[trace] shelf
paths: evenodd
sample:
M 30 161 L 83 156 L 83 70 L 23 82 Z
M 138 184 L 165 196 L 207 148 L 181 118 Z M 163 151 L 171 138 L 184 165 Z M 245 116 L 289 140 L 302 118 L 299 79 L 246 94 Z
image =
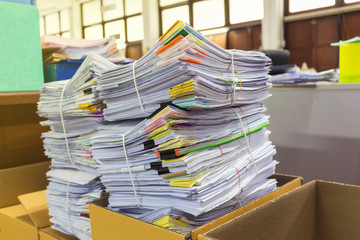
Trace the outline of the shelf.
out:
M 0 106 L 3 105 L 10 105 L 29 104 L 33 104 L 38 102 L 40 96 L 40 92 L 38 91 L 33 91 L 31 92 L 0 92 Z

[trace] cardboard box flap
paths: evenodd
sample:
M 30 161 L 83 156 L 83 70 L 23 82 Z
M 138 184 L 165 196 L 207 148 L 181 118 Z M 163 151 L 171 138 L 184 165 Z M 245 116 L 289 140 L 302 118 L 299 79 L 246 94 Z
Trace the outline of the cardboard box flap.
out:
M 76 240 L 78 239 L 74 236 L 71 236 L 63 233 L 57 230 L 50 228 L 52 227 L 46 227 L 48 228 L 41 229 L 39 235 L 40 233 L 40 240 L 56 239 L 57 240 Z
M 18 196 L 19 200 L 37 228 L 42 228 L 47 227 L 51 225 L 48 208 L 47 206 L 48 204 L 46 198 L 46 193 L 44 189 L 43 191 L 39 191 Z

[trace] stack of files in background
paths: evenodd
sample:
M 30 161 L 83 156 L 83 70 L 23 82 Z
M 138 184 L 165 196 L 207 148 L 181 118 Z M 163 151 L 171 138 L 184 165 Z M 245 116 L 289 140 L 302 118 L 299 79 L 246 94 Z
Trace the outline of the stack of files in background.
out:
M 78 68 L 79 68 L 83 61 L 83 59 L 60 59 L 58 63 L 54 64 L 46 65 L 44 65 L 44 78 L 45 82 L 50 82 L 64 80 L 71 79 L 76 72 Z
M 302 71 L 299 67 L 296 66 L 288 72 L 287 73 L 275 75 L 271 76 L 271 80 L 273 84 L 287 84 L 302 83 L 317 82 L 322 81 L 333 82 L 337 82 L 339 78 L 338 71 L 337 73 L 334 69 L 326 70 L 328 71 L 317 72 L 313 69 L 310 69 L 306 71 Z
M 99 98 L 104 104 L 103 114 L 105 121 L 98 131 L 83 137 L 82 142 L 90 142 L 92 156 L 97 162 L 102 181 L 109 194 L 109 207 L 120 212 L 187 234 L 194 228 L 276 188 L 275 181 L 265 179 L 275 172 L 274 147 L 268 139 L 269 132 L 266 128 L 268 121 L 262 101 L 269 96 L 268 90 L 270 83 L 268 73 L 270 60 L 263 53 L 223 49 L 205 38 L 199 33 L 183 22 L 176 22 L 145 56 L 132 64 L 101 71 L 97 79 L 98 84 L 96 88 Z
M 114 38 L 107 39 L 93 40 L 75 39 L 65 38 L 58 36 L 42 36 L 42 43 L 43 61 L 44 69 L 44 76 L 45 82 L 49 82 L 69 79 L 73 76 L 85 57 L 89 55 L 91 52 L 95 52 L 107 59 L 114 62 L 122 62 L 127 61 L 125 57 L 123 57 L 118 49 Z
M 90 40 L 80 39 L 65 38 L 58 36 L 53 36 L 47 35 L 41 37 L 41 44 L 43 52 L 43 64 L 46 65 L 56 63 L 63 59 L 80 59 L 84 58 L 89 55 L 90 52 L 95 52 L 103 57 L 113 61 L 118 61 L 123 59 L 117 47 L 116 41 L 113 37 L 109 39 Z
M 49 132 L 43 133 L 45 153 L 51 160 L 51 171 L 47 174 L 50 181 L 47 191 L 51 220 L 54 224 L 53 227 L 65 233 L 74 235 L 80 239 L 91 239 L 90 234 L 90 221 L 87 211 L 88 203 L 99 197 L 103 187 L 99 179 L 99 175 L 95 167 L 95 161 L 87 149 L 86 143 L 77 142 L 80 137 L 84 135 L 94 133 L 101 125 L 103 104 L 97 100 L 97 95 L 95 91 L 96 79 L 96 72 L 103 69 L 115 66 L 114 64 L 92 52 L 84 61 L 72 79 L 70 80 L 49 83 L 43 85 L 38 108 L 39 115 L 48 119 L 40 124 L 51 127 Z

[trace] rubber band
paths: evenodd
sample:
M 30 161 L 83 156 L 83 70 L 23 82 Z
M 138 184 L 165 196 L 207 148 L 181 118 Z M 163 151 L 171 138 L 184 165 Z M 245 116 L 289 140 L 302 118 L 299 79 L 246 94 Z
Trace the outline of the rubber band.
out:
M 243 133 L 246 141 L 250 156 L 251 160 L 253 163 L 253 165 L 256 171 L 256 177 L 258 174 L 258 172 L 255 161 L 254 160 L 251 149 L 245 130 L 240 114 L 237 112 L 235 108 L 232 108 L 235 113 L 236 113 L 241 124 L 242 130 Z
M 136 62 L 137 64 L 137 59 L 136 61 L 134 61 L 132 65 L 133 79 L 134 84 L 138 99 L 139 104 L 143 112 L 146 113 L 146 111 L 145 111 L 143 106 L 142 103 L 139 92 L 137 86 L 136 80 L 135 67 Z
M 237 71 L 239 78 L 239 93 L 241 90 L 241 79 L 239 71 Z
M 124 153 L 127 165 L 127 167 L 129 170 L 129 172 L 130 176 L 133 189 L 136 201 L 139 208 L 141 208 L 141 205 L 140 205 L 136 190 L 132 174 L 132 169 L 130 167 L 128 158 L 126 150 L 125 141 L 125 136 L 127 133 L 127 132 L 122 135 L 122 141 Z
M 222 156 L 223 154 L 223 152 L 220 146 L 217 147 L 220 149 L 221 153 Z
M 240 110 L 245 118 L 246 123 L 248 127 L 248 130 L 249 134 L 248 133 L 249 139 L 249 144 L 251 144 L 251 136 L 249 124 L 247 118 L 247 117 L 241 107 L 239 107 Z
M 231 166 L 237 171 L 239 182 L 239 187 L 241 187 L 240 173 L 238 169 L 234 166 Z
M 70 229 L 74 236 L 76 236 L 76 235 L 72 227 L 72 225 L 70 219 L 69 212 L 70 208 L 69 199 L 69 192 L 70 182 L 71 178 L 78 172 L 74 172 L 69 178 L 67 183 L 66 200 L 66 214 L 68 222 L 68 227 L 69 225 Z
M 74 162 L 71 157 L 68 141 L 66 134 L 66 130 L 64 121 L 63 116 L 63 98 L 66 87 L 69 82 L 70 81 L 67 81 L 62 89 L 60 100 L 60 107 L 59 109 L 61 120 L 64 136 L 68 157 L 71 162 L 73 166 L 73 167 L 77 169 L 77 168 Z

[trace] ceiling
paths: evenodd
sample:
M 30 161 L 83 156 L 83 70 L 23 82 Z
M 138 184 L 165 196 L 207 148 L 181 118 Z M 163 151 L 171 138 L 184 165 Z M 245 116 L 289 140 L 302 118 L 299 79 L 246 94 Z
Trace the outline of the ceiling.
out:
M 41 16 L 45 15 L 45 14 L 53 12 L 66 8 L 70 7 L 72 4 L 72 0 L 60 0 L 62 1 L 56 0 L 37 0 L 37 6 L 39 10 Z

